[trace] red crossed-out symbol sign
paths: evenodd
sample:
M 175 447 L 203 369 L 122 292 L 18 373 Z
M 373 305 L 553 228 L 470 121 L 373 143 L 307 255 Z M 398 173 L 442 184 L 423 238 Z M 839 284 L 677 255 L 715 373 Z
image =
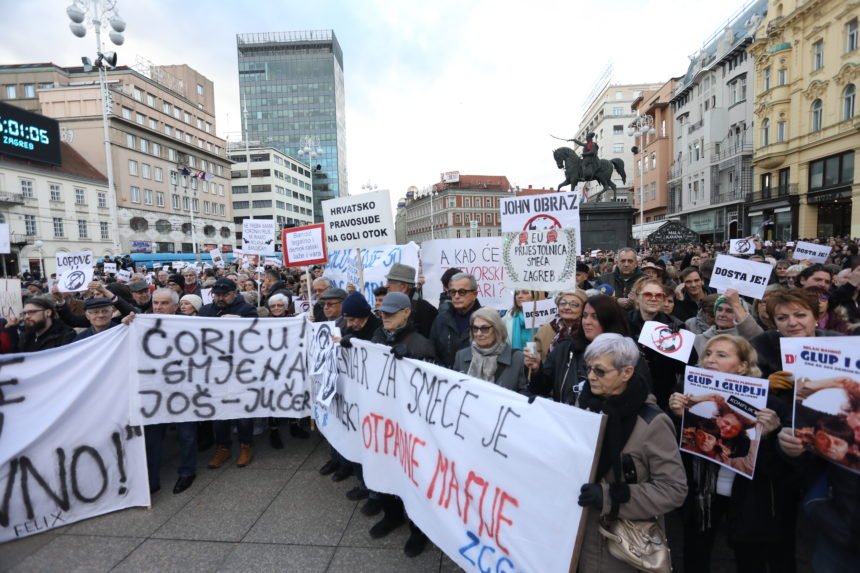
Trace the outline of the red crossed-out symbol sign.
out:
M 669 354 L 679 351 L 683 346 L 683 338 L 680 332 L 674 332 L 667 326 L 659 326 L 654 328 L 651 334 L 651 339 L 654 345 L 662 352 Z

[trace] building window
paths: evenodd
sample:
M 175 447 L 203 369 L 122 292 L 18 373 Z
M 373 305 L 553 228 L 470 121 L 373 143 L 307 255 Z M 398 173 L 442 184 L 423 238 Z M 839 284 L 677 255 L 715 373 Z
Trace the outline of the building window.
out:
M 170 184 L 174 186 L 178 184 L 178 172 L 170 170 Z
M 165 135 L 170 136 L 172 136 L 172 126 L 165 124 L 164 129 L 164 131 Z
M 86 205 L 86 190 L 82 188 L 75 188 L 75 205 Z
M 150 189 L 144 189 L 144 204 L 148 205 L 152 205 L 153 203 L 153 191 Z
M 226 216 L 225 205 L 223 204 L 219 204 L 219 212 L 221 216 Z
M 98 192 L 97 195 L 97 204 L 98 208 L 107 208 L 107 202 L 106 193 L 102 192 Z
M 56 184 L 50 184 L 50 200 L 54 202 L 58 202 L 62 200 L 61 195 L 61 190 L 60 185 Z
M 137 101 L 142 101 L 142 92 L 139 88 L 135 87 L 134 89 L 133 87 L 133 98 Z
M 204 214 L 210 214 L 210 203 L 209 201 L 205 201 L 203 202 L 204 210 Z
M 133 203 L 140 203 L 140 188 L 135 186 L 130 186 L 130 201 Z
M 786 84 L 787 82 L 787 70 L 785 69 L 780 69 L 777 73 L 777 85 L 782 86 Z
M 624 115 L 624 108 L 622 107 L 613 107 L 612 110 L 612 115 L 615 116 L 620 116 Z
M 164 193 L 159 191 L 160 192 L 156 192 L 156 206 L 164 208 L 163 207 L 165 206 L 164 199 Z
M 854 18 L 846 24 L 846 52 L 852 52 L 858 48 L 858 19 Z
M 614 153 L 623 153 L 624 149 L 624 144 L 622 143 L 614 143 L 612 149 Z
M 812 104 L 811 109 L 811 132 L 817 132 L 821 130 L 823 126 L 823 104 L 820 99 L 816 99 Z
M 126 134 L 127 140 L 127 147 L 134 149 L 135 147 L 135 139 L 134 135 L 130 134 Z
M 172 148 L 168 148 L 168 157 L 169 161 L 171 161 L 175 162 L 177 159 L 177 154 L 176 150 Z
M 133 176 L 137 176 L 138 174 L 138 162 L 134 160 L 129 160 L 129 174 Z
M 132 110 L 128 108 L 124 107 L 122 109 L 122 117 L 127 120 L 131 120 Z
M 88 239 L 87 221 L 80 219 L 77 221 L 78 227 L 78 233 L 80 239 Z
M 140 142 L 140 151 L 144 153 L 148 153 L 149 151 L 149 141 L 141 137 Z
M 853 183 L 854 171 L 854 150 L 840 154 L 831 156 L 811 162 L 809 165 L 809 192 L 835 187 L 851 185 Z
M 110 238 L 109 227 L 109 223 L 104 221 L 99 222 L 100 230 L 100 234 L 101 240 L 109 240 Z
M 21 193 L 24 198 L 33 198 L 34 196 L 33 181 L 26 179 L 22 179 L 20 185 Z
M 64 238 L 64 224 L 63 219 L 58 217 L 53 217 L 53 229 L 55 238 Z
M 184 195 L 183 200 L 183 207 L 185 211 L 190 211 L 190 197 Z
M 651 155 L 651 170 L 655 170 L 656 168 L 656 155 L 657 154 L 653 153 Z
M 623 135 L 624 132 L 623 125 L 613 125 L 613 135 Z
M 763 70 L 763 85 L 764 91 L 771 89 L 771 69 L 772 68 L 768 67 Z
M 191 124 L 192 122 L 192 117 L 190 113 L 186 111 L 187 112 L 183 112 L 184 120 L 185 123 Z
M 155 167 L 154 170 L 154 180 L 158 182 L 162 182 L 163 180 L 163 169 L 160 167 Z
M 34 236 L 37 234 L 37 230 L 36 219 L 35 215 L 24 215 L 25 229 L 25 234 L 28 236 Z
M 151 179 L 151 166 L 148 164 L 143 163 L 142 165 L 141 163 L 141 174 L 142 178 L 147 179 Z
M 813 71 L 820 69 L 824 66 L 824 44 L 823 39 L 817 41 L 813 44 L 812 65 Z
M 146 118 L 143 114 L 139 113 L 136 113 L 136 122 L 140 125 L 144 125 L 145 123 Z
M 182 110 L 178 107 L 174 107 L 173 110 L 173 115 L 175 119 L 181 119 Z
M 786 121 L 779 121 L 777 124 L 777 142 L 782 143 L 786 141 Z
M 5 87 L 6 99 L 16 99 L 17 97 L 17 92 L 16 85 L 6 85 Z
M 180 196 L 176 194 L 172 194 L 172 208 L 176 210 L 180 210 Z
M 171 112 L 171 107 L 170 103 L 166 102 L 163 102 L 163 104 L 162 108 L 164 113 L 166 114 L 170 114 Z
M 847 120 L 853 118 L 856 112 L 856 88 L 854 84 L 848 84 L 844 89 L 842 93 L 842 119 Z
M 157 122 L 158 121 L 153 118 L 149 118 L 148 123 L 150 129 L 155 130 L 157 129 Z
M 770 135 L 769 131 L 770 127 L 770 123 L 769 119 L 765 118 L 762 122 L 761 129 L 761 140 L 762 146 L 767 146 L 770 142 Z

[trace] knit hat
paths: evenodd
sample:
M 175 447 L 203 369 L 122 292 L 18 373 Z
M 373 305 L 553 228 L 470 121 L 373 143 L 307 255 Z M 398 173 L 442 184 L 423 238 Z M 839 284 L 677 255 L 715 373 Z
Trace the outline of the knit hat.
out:
M 202 298 L 200 296 L 192 294 L 188 294 L 183 296 L 180 300 L 180 302 L 185 301 L 189 302 L 195 309 L 195 311 L 199 312 L 203 304 Z
M 185 284 L 184 278 L 181 274 L 177 273 L 169 274 L 168 283 L 174 283 L 184 288 Z
M 342 315 L 346 317 L 355 318 L 364 318 L 370 316 L 371 312 L 371 308 L 365 298 L 360 292 L 356 291 L 349 295 L 344 301 L 342 305 Z
M 578 273 L 582 272 L 583 273 L 588 273 L 590 270 L 588 265 L 582 262 L 577 262 L 576 265 L 576 272 Z

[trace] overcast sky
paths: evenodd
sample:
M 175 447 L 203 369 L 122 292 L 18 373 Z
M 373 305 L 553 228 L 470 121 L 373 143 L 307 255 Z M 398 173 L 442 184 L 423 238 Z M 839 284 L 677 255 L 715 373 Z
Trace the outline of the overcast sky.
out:
M 588 3 L 577 0 L 435 0 L 431 1 L 395 0 L 259 0 L 255 2 L 218 0 L 117 0 L 120 13 L 127 22 L 126 43 L 117 50 L 121 64 L 134 65 L 137 55 L 159 64 L 188 64 L 215 82 L 217 134 L 237 139 L 241 130 L 235 34 L 333 28 L 344 52 L 348 176 L 351 195 L 359 193 L 367 182 L 392 190 L 392 199 L 404 195 L 408 185 L 423 187 L 439 180 L 439 172 L 457 170 L 465 174 L 506 175 L 513 185 L 555 186 L 564 178 L 552 160 L 551 151 L 559 143 L 548 134 L 573 137 L 591 88 L 608 64 L 613 63 L 615 83 L 662 82 L 686 72 L 689 57 L 749 0 L 609 0 Z M 81 55 L 93 56 L 96 42 L 91 31 L 83 40 L 71 35 L 65 10 L 70 0 L 0 0 L 5 35 L 0 47 L 0 64 L 50 61 L 63 66 L 79 65 Z

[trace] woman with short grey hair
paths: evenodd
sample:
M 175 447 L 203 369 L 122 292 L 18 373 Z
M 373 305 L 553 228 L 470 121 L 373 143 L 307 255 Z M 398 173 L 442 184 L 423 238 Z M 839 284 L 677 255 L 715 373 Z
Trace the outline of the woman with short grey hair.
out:
M 275 293 L 268 297 L 266 304 L 269 310 L 269 317 L 286 317 L 290 316 L 290 300 L 286 295 L 279 293 Z
M 480 308 L 470 316 L 471 345 L 460 350 L 456 353 L 453 369 L 523 394 L 527 393 L 527 384 L 524 368 L 523 355 L 521 351 L 513 349 L 508 341 L 507 330 L 497 311 L 491 308 Z
M 585 534 L 579 562 L 579 571 L 635 572 L 636 568 L 612 556 L 599 529 L 601 520 L 617 518 L 633 520 L 645 520 L 658 517 L 662 523 L 662 516 L 683 504 L 687 493 L 686 475 L 682 464 L 672 421 L 658 406 L 643 377 L 634 371 L 641 355 L 634 339 L 615 333 L 603 333 L 594 338 L 584 353 L 587 376 L 577 400 L 578 407 L 607 416 L 604 437 L 597 463 L 596 482 L 582 484 L 578 504 L 593 509 L 587 512 Z

